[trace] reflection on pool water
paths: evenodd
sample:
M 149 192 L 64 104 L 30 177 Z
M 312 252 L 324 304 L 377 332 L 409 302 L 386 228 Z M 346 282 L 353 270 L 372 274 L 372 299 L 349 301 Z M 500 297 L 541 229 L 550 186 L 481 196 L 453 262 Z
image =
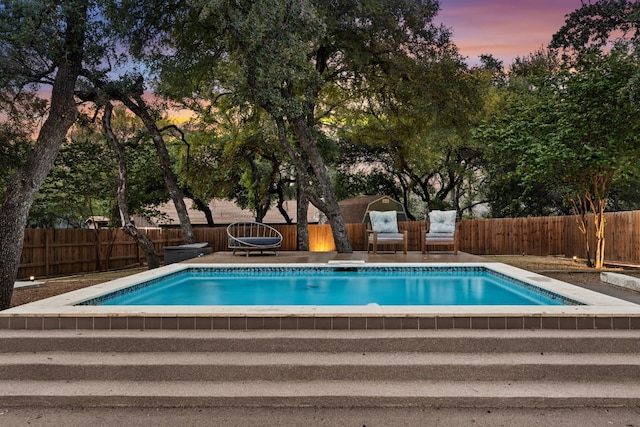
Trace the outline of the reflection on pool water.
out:
M 534 305 L 581 305 L 578 301 L 504 275 L 480 266 L 470 267 L 444 267 L 422 266 L 418 267 L 334 266 L 206 267 L 191 267 L 81 302 L 79 305 L 120 305 L 129 306 L 142 305 L 165 306 L 179 305 L 264 306 L 368 306 L 372 305 L 393 306 L 464 305 L 469 306 Z

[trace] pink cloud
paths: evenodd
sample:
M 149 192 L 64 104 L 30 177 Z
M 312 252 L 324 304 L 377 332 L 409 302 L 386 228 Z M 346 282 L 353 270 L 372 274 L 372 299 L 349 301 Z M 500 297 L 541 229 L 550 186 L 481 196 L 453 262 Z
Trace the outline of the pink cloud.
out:
M 471 63 L 476 63 L 479 55 L 485 53 L 493 54 L 507 66 L 517 57 L 525 56 L 549 43 L 553 34 L 565 23 L 565 15 L 573 11 L 581 6 L 581 0 L 493 0 L 489 1 L 475 0 L 442 0 L 438 21 L 451 28 L 453 32 L 453 40 L 458 46 L 462 55 L 467 56 Z

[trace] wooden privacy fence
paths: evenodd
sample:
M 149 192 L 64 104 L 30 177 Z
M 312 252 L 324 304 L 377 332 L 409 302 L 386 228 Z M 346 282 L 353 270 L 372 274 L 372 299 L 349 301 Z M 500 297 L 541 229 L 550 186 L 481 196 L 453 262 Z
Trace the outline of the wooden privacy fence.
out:
M 144 263 L 146 259 L 134 240 L 121 229 L 102 229 L 98 230 L 76 229 L 25 229 L 24 245 L 18 274 L 18 278 L 39 277 L 48 277 L 69 275 L 123 268 Z M 163 253 L 163 246 L 180 245 L 183 241 L 181 230 L 174 230 L 150 229 L 145 232 L 154 242 L 155 247 L 159 254 Z
M 573 257 L 585 258 L 587 252 L 585 236 L 579 231 L 575 216 L 565 216 L 561 217 L 550 217 L 466 220 L 459 223 L 460 237 L 460 250 L 477 255 L 561 255 Z M 609 263 L 640 265 L 640 211 L 605 213 L 606 226 L 605 231 L 605 260 Z M 594 253 L 596 240 L 593 228 L 593 215 L 590 214 L 588 234 L 592 260 Z
M 24 245 L 18 277 L 23 279 L 33 275 L 38 278 L 68 275 L 122 268 L 144 264 L 146 260 L 134 240 L 119 229 L 89 230 L 25 229 Z M 578 229 L 575 216 L 529 218 L 465 220 L 459 222 L 460 250 L 477 255 L 560 255 L 586 257 L 586 240 Z M 606 241 L 605 258 L 607 262 L 625 264 L 640 265 L 640 211 L 606 213 Z M 197 242 L 208 242 L 215 252 L 228 250 L 226 228 L 220 226 L 209 228 L 194 228 Z M 310 251 L 334 251 L 335 246 L 329 225 L 309 225 Z M 159 254 L 163 257 L 163 247 L 183 244 L 181 229 L 150 229 L 145 232 L 152 239 Z M 347 224 L 348 235 L 355 251 L 365 251 L 365 225 L 359 224 Z M 420 251 L 420 230 L 427 222 L 402 222 L 400 226 L 408 230 L 409 239 L 408 246 L 411 251 Z M 282 251 L 296 251 L 296 225 L 274 225 L 283 235 Z M 590 229 L 590 247 L 595 249 L 595 237 Z

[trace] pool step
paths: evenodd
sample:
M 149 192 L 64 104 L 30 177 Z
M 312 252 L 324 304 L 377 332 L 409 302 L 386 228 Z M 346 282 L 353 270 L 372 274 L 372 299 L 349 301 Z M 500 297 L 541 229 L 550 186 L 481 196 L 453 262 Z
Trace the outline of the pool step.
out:
M 223 332 L 111 331 L 1 331 L 0 337 L 0 402 L 8 406 L 99 406 L 198 407 L 241 406 L 404 407 L 550 407 L 586 406 L 593 407 L 640 406 L 640 331 L 414 331 L 410 332 L 360 331 Z

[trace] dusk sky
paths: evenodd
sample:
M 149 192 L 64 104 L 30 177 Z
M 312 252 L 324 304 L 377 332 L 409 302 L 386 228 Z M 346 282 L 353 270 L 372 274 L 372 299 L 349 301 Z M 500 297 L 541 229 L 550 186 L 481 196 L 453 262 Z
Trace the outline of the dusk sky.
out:
M 508 67 L 516 57 L 523 57 L 548 44 L 552 36 L 565 22 L 565 15 L 581 7 L 581 0 L 440 0 L 441 11 L 436 19 L 452 29 L 454 41 L 463 56 L 468 57 L 468 63 L 477 65 L 479 54 L 490 53 L 503 62 L 504 67 Z

